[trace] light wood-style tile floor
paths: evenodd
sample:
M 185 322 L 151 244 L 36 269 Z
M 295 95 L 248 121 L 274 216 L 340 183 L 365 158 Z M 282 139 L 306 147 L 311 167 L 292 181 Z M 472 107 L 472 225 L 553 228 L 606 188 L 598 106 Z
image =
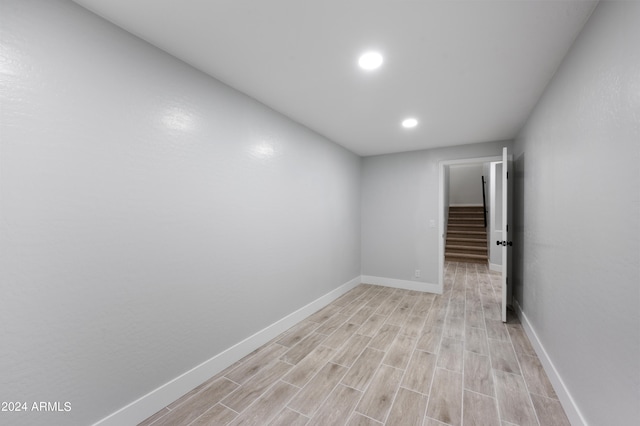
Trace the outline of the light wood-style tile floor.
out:
M 569 425 L 566 415 L 522 327 L 514 317 L 506 325 L 500 321 L 499 275 L 489 272 L 485 265 L 449 262 L 445 266 L 445 292 L 440 295 L 362 284 L 174 402 L 140 424 L 144 426 L 183 425 L 403 425 L 440 426 L 444 425 L 557 426 Z

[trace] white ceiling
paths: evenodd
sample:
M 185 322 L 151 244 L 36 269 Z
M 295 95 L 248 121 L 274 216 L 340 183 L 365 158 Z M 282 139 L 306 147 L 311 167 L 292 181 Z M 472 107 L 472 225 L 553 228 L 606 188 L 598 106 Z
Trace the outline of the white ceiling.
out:
M 360 155 L 370 155 L 514 138 L 522 126 L 557 67 L 597 2 L 587 0 L 194 0 L 74 0 L 117 25 L 297 121 Z M 376 71 L 363 71 L 357 65 L 358 55 L 371 48 L 384 54 L 384 65 Z M 401 128 L 400 121 L 407 116 L 417 117 L 420 125 L 410 130 Z

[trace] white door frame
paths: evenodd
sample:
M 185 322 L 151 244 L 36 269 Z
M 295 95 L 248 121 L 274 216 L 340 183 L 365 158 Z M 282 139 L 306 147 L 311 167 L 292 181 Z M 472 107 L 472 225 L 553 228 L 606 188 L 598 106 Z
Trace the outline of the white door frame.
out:
M 489 205 L 491 206 L 488 223 L 488 241 L 490 242 L 488 245 L 489 253 L 489 270 L 502 273 L 502 263 L 498 264 L 491 263 L 492 257 L 495 259 L 497 251 L 502 252 L 493 242 L 497 240 L 502 240 L 502 229 L 497 229 L 496 218 L 496 214 L 498 210 L 495 206 L 498 200 L 502 201 L 502 191 L 501 189 L 499 199 L 496 193 L 497 179 L 500 178 L 500 188 L 502 185 L 502 175 L 497 173 L 496 170 L 498 165 L 502 165 L 502 161 L 490 162 L 490 170 Z M 500 216 L 502 215 L 502 211 L 500 209 Z
M 490 157 L 482 157 L 462 159 L 452 160 L 443 160 L 439 162 L 439 207 L 438 211 L 439 219 L 439 248 L 438 254 L 439 270 L 438 289 L 437 293 L 442 294 L 444 286 L 444 252 L 446 235 L 445 234 L 445 225 L 444 221 L 445 217 L 445 209 L 449 201 L 444 199 L 445 195 L 445 168 L 454 165 L 472 164 L 502 161 L 502 156 L 492 156 Z

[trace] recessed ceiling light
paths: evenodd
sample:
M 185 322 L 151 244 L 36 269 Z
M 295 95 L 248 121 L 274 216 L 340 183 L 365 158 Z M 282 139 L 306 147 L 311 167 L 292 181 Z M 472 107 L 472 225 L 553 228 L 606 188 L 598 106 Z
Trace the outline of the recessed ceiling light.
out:
M 408 118 L 402 121 L 402 126 L 406 128 L 411 128 L 416 127 L 418 123 L 417 119 L 413 118 Z
M 377 68 L 381 66 L 383 62 L 383 58 L 381 54 L 377 52 L 371 51 L 364 54 L 360 56 L 358 63 L 360 67 L 366 70 L 372 70 Z

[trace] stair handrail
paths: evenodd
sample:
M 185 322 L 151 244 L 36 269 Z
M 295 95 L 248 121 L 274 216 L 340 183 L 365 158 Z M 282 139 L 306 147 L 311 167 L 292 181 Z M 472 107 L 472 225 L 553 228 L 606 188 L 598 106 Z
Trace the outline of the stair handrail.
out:
M 487 212 L 486 205 L 485 186 L 485 180 L 484 176 L 481 176 L 482 184 L 483 205 L 484 225 L 485 229 L 487 226 Z

